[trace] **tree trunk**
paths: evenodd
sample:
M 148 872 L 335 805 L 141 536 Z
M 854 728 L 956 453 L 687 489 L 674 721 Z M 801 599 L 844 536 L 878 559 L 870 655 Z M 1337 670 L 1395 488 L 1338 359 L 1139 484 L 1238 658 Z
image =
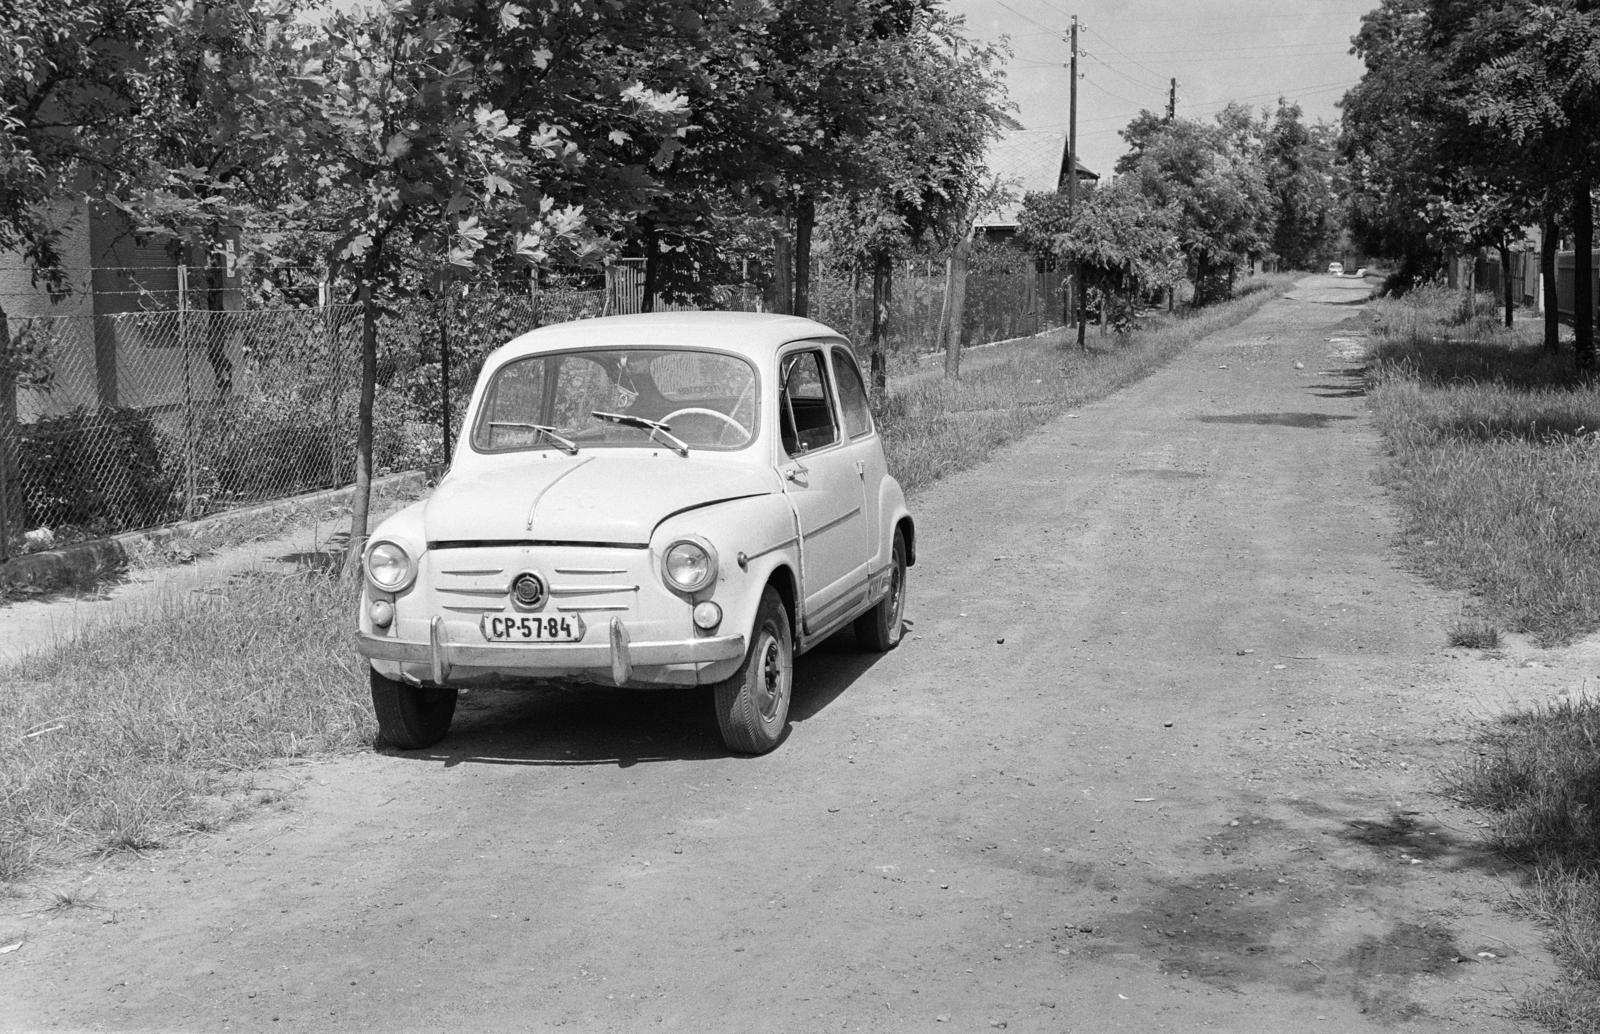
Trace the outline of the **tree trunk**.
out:
M 12 342 L 9 327 L 9 320 L 4 308 L 0 306 L 0 562 L 9 559 L 12 535 L 19 535 L 24 529 L 25 520 L 16 449 L 18 423 L 16 382 L 12 360 Z
M 206 257 L 206 323 L 204 337 L 207 358 L 213 370 L 216 396 L 219 401 L 231 395 L 233 378 L 233 365 L 227 353 L 227 342 L 224 319 L 218 314 L 225 310 L 226 271 L 222 251 L 225 242 L 220 235 L 215 235 L 212 242 L 217 245 Z
M 809 291 L 811 260 L 812 232 L 815 220 L 815 202 L 809 195 L 804 195 L 797 201 L 793 265 L 794 301 L 792 314 L 804 317 L 809 315 Z
M 1513 324 L 1514 298 L 1510 266 L 1511 252 L 1509 246 L 1502 244 L 1497 246 L 1501 262 L 1501 272 L 1504 314 L 1504 324 L 1505 328 L 1511 328 Z
M 1075 302 L 1076 334 L 1077 344 L 1080 350 L 1086 350 L 1087 292 L 1084 280 L 1082 263 L 1078 261 L 1075 265 L 1074 277 L 1075 285 Z
M 958 378 L 963 336 L 965 299 L 972 243 L 970 238 L 964 237 L 954 245 L 949 261 L 944 310 L 945 315 L 941 322 L 944 333 L 944 373 L 947 378 Z
M 793 308 L 793 246 L 785 226 L 780 226 L 774 233 L 773 277 L 768 294 L 768 307 L 771 312 L 789 314 Z
M 1579 372 L 1587 373 L 1595 367 L 1593 284 L 1593 210 L 1590 175 L 1585 171 L 1575 185 L 1573 202 L 1574 264 L 1574 297 L 1575 367 Z
M 653 312 L 659 277 L 660 252 L 657 246 L 657 233 L 653 220 L 645 219 L 643 225 L 644 268 L 640 311 L 646 313 Z
M 1559 227 L 1553 214 L 1546 213 L 1542 227 L 1540 256 L 1544 325 L 1544 348 L 1551 351 L 1558 350 L 1560 337 L 1559 306 L 1557 295 L 1556 259 L 1559 242 Z
M 451 380 L 450 307 L 450 294 L 448 289 L 441 296 L 437 327 L 440 357 L 440 392 L 441 414 L 442 465 L 445 469 L 450 465 L 452 441 Z
M 879 398 L 885 397 L 887 389 L 886 346 L 887 326 L 891 301 L 892 279 L 891 258 L 886 252 L 874 256 L 872 293 L 873 301 L 869 339 L 870 367 L 873 394 Z
M 351 503 L 351 522 L 342 574 L 348 580 L 356 579 L 362 569 L 362 554 L 367 539 L 371 497 L 373 434 L 373 412 L 377 366 L 376 355 L 378 310 L 373 291 L 374 268 L 370 261 L 363 270 L 358 291 L 362 322 L 361 339 L 361 378 L 359 395 L 355 474 Z

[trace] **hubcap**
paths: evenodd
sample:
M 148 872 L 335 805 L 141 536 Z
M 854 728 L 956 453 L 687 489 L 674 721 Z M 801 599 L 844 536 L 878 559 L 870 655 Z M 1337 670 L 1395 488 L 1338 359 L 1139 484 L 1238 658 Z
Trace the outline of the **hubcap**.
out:
M 780 712 L 787 697 L 789 672 L 785 662 L 786 656 L 782 644 L 769 632 L 763 631 L 760 658 L 760 669 L 756 691 L 756 703 L 762 719 L 767 722 L 775 720 Z

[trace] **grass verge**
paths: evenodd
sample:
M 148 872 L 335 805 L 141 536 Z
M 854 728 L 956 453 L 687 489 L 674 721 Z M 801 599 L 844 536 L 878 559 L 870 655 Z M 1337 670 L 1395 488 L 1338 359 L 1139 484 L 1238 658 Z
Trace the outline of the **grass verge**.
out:
M 0 672 L 0 742 L 0 882 L 17 882 L 39 867 L 85 853 L 95 855 L 158 846 L 186 832 L 216 828 L 258 795 L 249 773 L 265 762 L 354 747 L 372 740 L 372 719 L 350 647 L 351 591 L 336 580 L 309 570 L 299 575 L 245 578 L 207 592 L 165 599 L 130 625 L 99 628 Z
M 66 858 L 152 848 L 191 832 L 212 829 L 256 803 L 260 792 L 253 775 L 270 762 L 366 746 L 374 733 L 367 693 L 349 637 L 355 592 L 324 574 L 307 571 L 293 575 L 260 575 L 234 580 L 211 591 L 168 598 L 128 625 L 102 627 L 0 673 L 0 883 L 14 884 Z M 1247 296 L 1184 318 L 1161 317 L 1151 328 L 1122 339 L 1099 339 L 1088 352 L 1048 339 L 953 382 L 928 382 L 889 399 L 880 415 L 892 466 L 909 489 L 982 462 L 994 449 L 1071 407 L 1100 398 L 1150 372 L 1198 339 L 1239 322 L 1287 289 L 1292 277 L 1256 277 Z
M 1460 313 L 1458 294 L 1425 291 L 1376 306 L 1379 337 L 1369 370 L 1369 399 L 1391 456 L 1383 474 L 1405 514 L 1402 548 L 1420 571 L 1441 585 L 1472 594 L 1471 610 L 1449 631 L 1452 644 L 1492 650 L 1498 643 L 1500 625 L 1530 635 L 1544 645 L 1560 645 L 1600 628 L 1600 538 L 1592 534 L 1600 498 L 1600 384 L 1573 382 L 1570 354 L 1540 349 L 1536 327 L 1511 331 Z M 1581 698 L 1510 715 L 1483 727 L 1472 758 L 1450 775 L 1451 789 L 1463 802 L 1493 814 L 1492 844 L 1502 854 L 1528 867 L 1529 881 L 1512 899 L 1512 907 L 1549 927 L 1551 947 L 1564 968 L 1561 979 L 1518 996 L 1519 1016 L 1558 1031 L 1600 1031 L 1600 702 Z
M 1486 727 L 1479 736 L 1476 755 L 1454 776 L 1454 789 L 1462 801 L 1496 815 L 1491 840 L 1498 851 L 1528 867 L 1529 879 L 1511 899 L 1511 908 L 1548 928 L 1550 947 L 1564 970 L 1560 979 L 1521 994 L 1516 1008 L 1520 1016 L 1557 1031 L 1590 1032 L 1600 1030 L 1600 704 L 1587 697 L 1512 714 Z
M 1600 499 L 1600 383 L 1572 383 L 1570 354 L 1552 354 L 1539 347 L 1532 328 L 1517 332 L 1453 322 L 1456 295 L 1421 291 L 1377 306 L 1379 338 L 1368 373 L 1369 400 L 1390 455 L 1382 475 L 1404 511 L 1401 548 L 1416 567 L 1434 582 L 1472 595 L 1478 618 L 1530 635 L 1543 645 L 1560 645 L 1600 628 L 1600 537 L 1592 534 Z

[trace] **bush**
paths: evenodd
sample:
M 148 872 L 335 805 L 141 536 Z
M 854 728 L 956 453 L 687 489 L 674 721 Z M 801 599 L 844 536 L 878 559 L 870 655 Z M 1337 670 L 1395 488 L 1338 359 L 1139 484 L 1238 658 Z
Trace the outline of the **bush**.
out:
M 44 418 L 21 429 L 18 439 L 18 458 L 24 497 L 24 514 L 28 526 L 77 527 L 98 534 L 160 523 L 171 514 L 175 483 L 164 465 L 159 433 L 145 412 L 134 408 L 110 408 L 91 413 L 80 410 L 64 416 Z

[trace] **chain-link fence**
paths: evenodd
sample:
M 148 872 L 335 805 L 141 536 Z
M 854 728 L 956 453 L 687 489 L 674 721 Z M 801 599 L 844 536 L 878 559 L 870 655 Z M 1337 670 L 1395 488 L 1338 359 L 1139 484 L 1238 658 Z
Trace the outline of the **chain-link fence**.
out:
M 171 310 L 96 316 L 11 318 L 8 346 L 0 350 L 0 558 L 64 543 L 203 516 L 247 504 L 348 484 L 353 480 L 360 362 L 360 312 L 353 304 L 296 309 Z M 378 473 L 441 465 L 457 436 L 474 381 L 488 352 L 536 325 L 636 309 L 639 292 L 624 270 L 601 285 L 559 282 L 530 292 L 470 287 L 390 313 L 381 326 L 373 460 Z M 1060 286 L 1027 268 L 976 272 L 968 283 L 965 342 L 971 344 L 1037 333 L 1060 322 Z M 913 264 L 896 269 L 887 346 L 892 355 L 911 356 L 936 347 L 945 276 L 937 264 Z M 812 314 L 860 343 L 866 341 L 871 311 L 870 284 L 820 272 L 812 279 Z M 749 286 L 717 289 L 718 307 L 759 309 L 760 291 Z

